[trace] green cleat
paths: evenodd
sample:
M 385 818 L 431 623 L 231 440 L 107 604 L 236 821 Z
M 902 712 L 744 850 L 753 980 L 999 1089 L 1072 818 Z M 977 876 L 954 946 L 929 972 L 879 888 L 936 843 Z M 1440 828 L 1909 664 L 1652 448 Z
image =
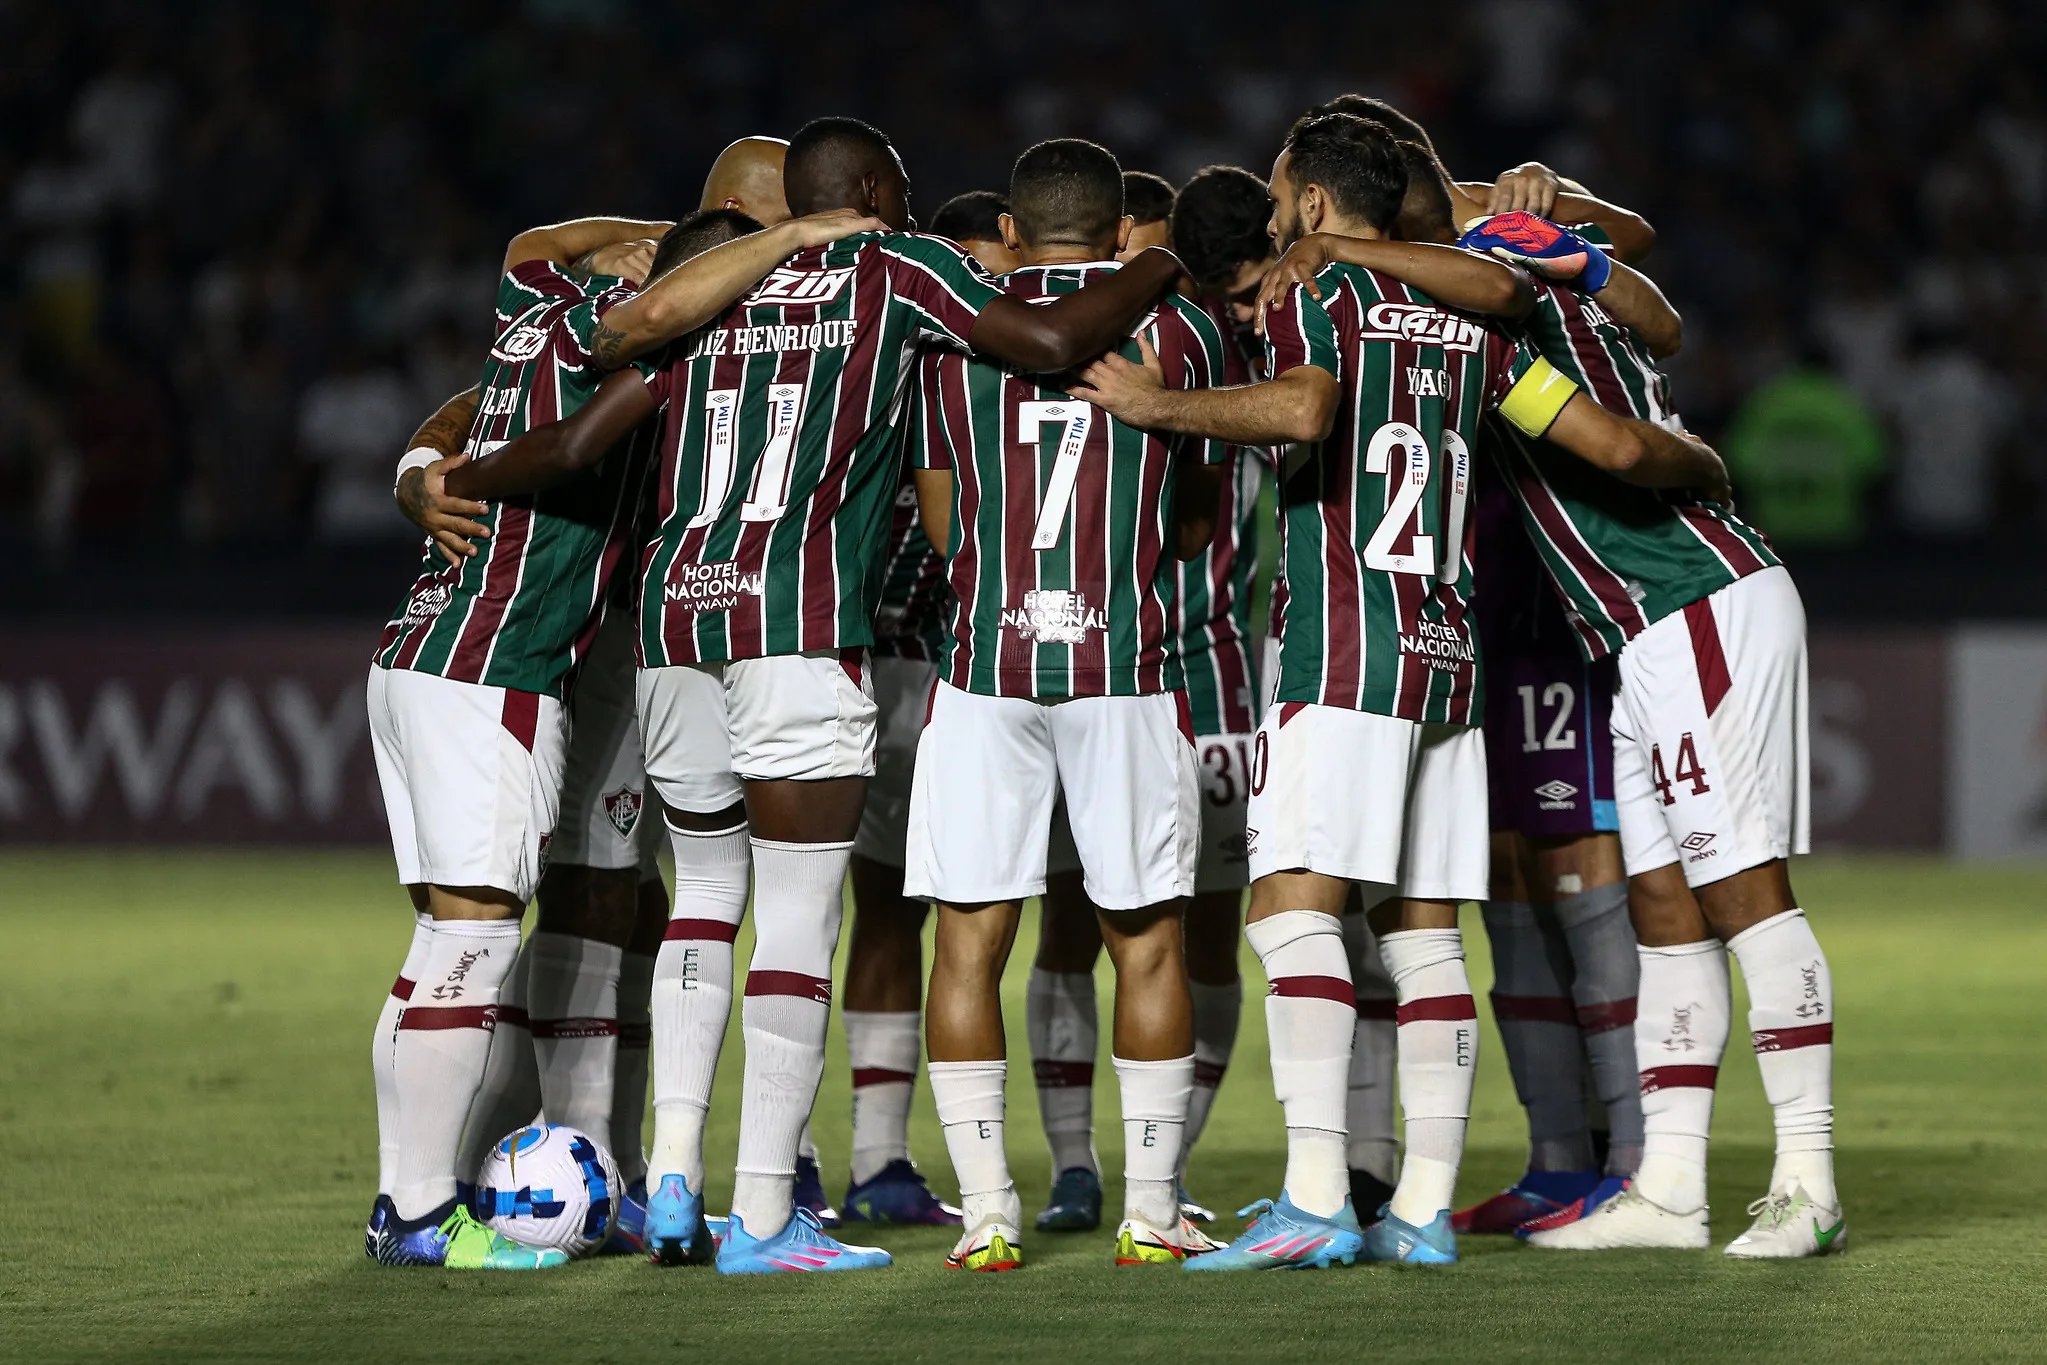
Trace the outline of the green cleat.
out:
M 481 1270 L 534 1270 L 551 1268 L 567 1263 L 569 1256 L 559 1248 L 530 1246 L 512 1241 L 473 1217 L 466 1207 L 458 1205 L 455 1211 L 439 1228 L 447 1239 L 444 1266 L 450 1269 Z

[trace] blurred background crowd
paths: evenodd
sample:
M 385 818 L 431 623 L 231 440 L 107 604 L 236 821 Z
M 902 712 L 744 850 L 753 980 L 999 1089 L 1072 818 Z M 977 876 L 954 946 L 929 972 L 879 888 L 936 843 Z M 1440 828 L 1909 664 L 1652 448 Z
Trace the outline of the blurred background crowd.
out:
M 1633 4 L 1612 0 L 1124 5 L 866 0 L 857 5 L 629 5 L 620 0 L 326 0 L 74 5 L 0 0 L 0 548 L 13 565 L 0 610 L 72 609 L 109 599 L 234 610 L 257 580 L 294 585 L 278 602 L 382 610 L 412 569 L 389 493 L 390 469 L 413 425 L 478 372 L 501 245 L 521 226 L 593 212 L 672 218 L 693 207 L 709 159 L 735 135 L 789 132 L 815 113 L 855 112 L 889 131 L 902 147 L 924 215 L 958 190 L 1004 186 L 1015 153 L 1044 136 L 1082 134 L 1177 182 L 1212 161 L 1266 170 L 1285 127 L 1304 106 L 1346 89 L 1385 96 L 1426 122 L 1456 176 L 1476 180 L 1534 158 L 1651 217 L 1661 236 L 1649 266 L 1687 319 L 1676 392 L 1690 423 L 1729 456 L 1747 513 L 1836 586 L 1819 600 L 1847 611 L 1888 572 L 1933 603 L 2047 576 L 2047 361 L 2047 6 L 2015 0 Z

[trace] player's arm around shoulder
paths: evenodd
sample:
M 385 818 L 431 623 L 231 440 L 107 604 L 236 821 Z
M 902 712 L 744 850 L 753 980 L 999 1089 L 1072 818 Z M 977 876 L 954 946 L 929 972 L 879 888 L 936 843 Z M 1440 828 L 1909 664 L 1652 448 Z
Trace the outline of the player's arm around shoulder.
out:
M 1544 438 L 1628 483 L 1650 488 L 1692 489 L 1713 500 L 1731 504 L 1729 477 L 1717 452 L 1688 433 L 1676 433 L 1648 421 L 1609 412 L 1544 360 L 1538 359 L 1521 374 L 1499 405 L 1501 416 L 1528 436 Z
M 453 566 L 478 552 L 473 541 L 489 537 L 490 528 L 473 519 L 489 510 L 482 502 L 448 496 L 445 491 L 445 474 L 469 460 L 463 446 L 480 402 L 479 388 L 473 387 L 451 397 L 416 430 L 397 469 L 393 497 L 402 515 L 431 537 L 443 558 Z
M 1176 557 L 1183 562 L 1198 558 L 1211 542 L 1218 522 L 1222 484 L 1232 446 L 1227 443 L 1193 435 L 1175 435 L 1169 439 L 1173 452 L 1173 511 Z M 1210 388 L 1220 382 L 1225 363 L 1222 334 L 1212 318 L 1189 301 L 1175 293 L 1154 321 L 1166 387 L 1183 392 Z
M 453 496 L 494 501 L 542 492 L 597 464 L 606 453 L 660 405 L 666 370 L 651 376 L 633 367 L 607 377 L 588 401 L 568 418 L 534 427 L 481 460 L 465 464 L 447 474 L 446 488 Z

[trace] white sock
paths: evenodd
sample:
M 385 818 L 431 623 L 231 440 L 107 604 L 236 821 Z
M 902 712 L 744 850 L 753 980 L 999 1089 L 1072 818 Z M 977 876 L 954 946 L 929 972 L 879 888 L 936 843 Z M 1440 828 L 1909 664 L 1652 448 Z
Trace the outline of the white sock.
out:
M 1242 981 L 1238 980 L 1222 985 L 1190 981 L 1195 1041 L 1193 1087 L 1188 1106 L 1185 1139 L 1177 1173 L 1184 1175 L 1186 1162 L 1207 1121 L 1234 1048 L 1242 1007 Z
M 1748 1018 L 1766 1095 L 1773 1106 L 1777 1145 L 1771 1190 L 1783 1190 L 1796 1180 L 1817 1204 L 1838 1209 L 1833 1167 L 1832 1055 L 1834 1008 L 1829 964 L 1802 911 L 1792 908 L 1738 933 L 1727 945 L 1740 965 L 1752 1004 Z
M 1326 1218 L 1340 1212 L 1348 1198 L 1344 1114 L 1355 1012 L 1354 995 L 1337 918 L 1316 911 L 1286 911 L 1246 925 L 1247 938 L 1263 965 L 1270 987 L 1265 1003 L 1274 1087 L 1286 1117 L 1288 1145 L 1284 1194 L 1297 1208 Z
M 1346 955 L 1352 974 L 1355 1016 L 1352 1052 L 1347 1081 L 1346 1118 L 1347 1130 L 1346 1161 L 1349 1168 L 1364 1171 L 1391 1187 L 1397 1180 L 1399 1146 L 1396 1124 L 1397 1009 L 1395 988 L 1364 914 L 1347 914 L 1340 919 Z M 1360 1219 L 1375 1217 L 1377 1209 L 1357 1209 Z
M 965 1227 L 972 1228 L 987 1217 L 996 1215 L 1014 1227 L 1021 1228 L 1021 1203 L 1008 1166 L 1004 1136 L 1006 1061 L 998 1060 L 927 1063 L 935 1105 L 961 1192 Z
M 1571 990 L 1569 948 L 1549 904 L 1487 900 L 1481 908 L 1492 951 L 1496 979 L 1489 997 L 1518 1099 L 1524 1109 L 1529 1129 L 1529 1169 L 1537 1171 L 1585 1171 L 1595 1165 L 1584 1099 L 1585 1054 Z
M 1634 1034 L 1640 1078 L 1644 1124 L 1644 1152 L 1633 1189 L 1655 1204 L 1676 1213 L 1691 1214 L 1706 1205 L 1706 1163 L 1717 1074 L 1731 1026 L 1731 1000 L 1727 953 L 1717 939 L 1682 945 L 1638 948 L 1640 967 L 1638 1009 Z
M 751 842 L 756 875 L 755 942 L 741 1013 L 746 1056 L 733 1213 L 753 1236 L 766 1239 L 781 1231 L 789 1219 L 796 1157 L 822 1075 L 831 996 L 830 971 L 842 921 L 842 894 L 852 843 L 791 843 L 754 838 Z
M 728 1026 L 733 995 L 733 943 L 746 908 L 751 856 L 746 826 L 713 833 L 669 829 L 675 860 L 675 892 L 670 919 L 656 961 L 650 1002 L 655 1126 L 646 1179 L 651 1192 L 670 1174 L 681 1174 L 689 1190 L 701 1195 L 704 1185 L 703 1133 L 720 1051 Z
M 535 932 L 529 945 L 528 1008 L 540 1077 L 543 1111 L 549 1122 L 563 1124 L 584 1133 L 609 1153 L 612 1147 L 610 1124 L 614 1096 L 618 1027 L 618 992 L 624 949 L 597 940 L 548 932 Z
M 1463 1151 L 1475 1070 L 1478 1030 L 1460 934 L 1456 929 L 1398 931 L 1380 937 L 1381 952 L 1398 991 L 1398 1077 L 1406 1140 L 1400 1180 L 1389 1206 L 1394 1216 L 1421 1227 L 1449 1208 Z
M 657 958 L 629 951 L 623 955 L 618 990 L 618 1033 L 610 1125 L 614 1157 L 627 1184 L 642 1178 L 647 1170 L 641 1135 L 647 1103 L 651 1034 L 651 995 Z
M 1192 1054 L 1178 1059 L 1144 1061 L 1111 1057 L 1118 1078 L 1125 1142 L 1125 1218 L 1141 1218 L 1156 1227 L 1171 1228 L 1179 1224 L 1177 1174 L 1185 1141 L 1189 1103 L 1194 1086 L 1195 1059 Z
M 508 1134 L 534 1122 L 540 1116 L 541 1092 L 527 1009 L 528 951 L 522 946 L 500 988 L 482 1081 L 466 1117 L 456 1167 L 458 1181 L 473 1186 L 479 1183 L 482 1168 L 494 1144 Z
M 402 965 L 382 1008 L 372 1038 L 372 1067 L 378 1128 L 379 1193 L 389 1195 L 393 1180 L 398 1147 L 397 1130 L 397 1090 L 393 1069 L 395 1036 L 400 1013 L 411 995 L 431 941 L 433 921 L 430 913 L 415 911 L 415 927 Z
M 1555 903 L 1556 916 L 1569 946 L 1573 970 L 1571 990 L 1596 1096 L 1604 1109 L 1609 1135 L 1606 1175 L 1630 1176 L 1639 1165 L 1643 1138 L 1640 1081 L 1633 1037 L 1640 969 L 1633 928 L 1628 913 L 1627 885 L 1624 880 L 1559 898 Z
M 920 1051 L 920 1011 L 880 1012 L 846 1010 L 842 1013 L 852 1075 L 852 1127 L 851 1180 L 857 1184 L 872 1178 L 893 1161 L 909 1158 L 907 1127 Z
M 399 1148 L 391 1193 L 400 1218 L 417 1220 L 456 1197 L 456 1167 L 465 1121 L 482 1083 L 499 994 L 519 949 L 520 923 L 512 919 L 499 921 L 436 921 L 413 996 L 400 1016 L 394 1052 Z
M 809 1121 L 807 1117 L 797 1141 L 797 1156 L 801 1159 L 807 1159 L 816 1164 L 819 1160 L 819 1152 L 812 1135 Z
M 1101 1167 L 1093 1145 L 1092 1090 L 1099 1026 L 1093 973 L 1056 973 L 1033 967 L 1027 981 L 1026 1022 L 1041 1117 L 1052 1157 L 1053 1176 L 1072 1168 L 1083 1168 L 1098 1175 Z

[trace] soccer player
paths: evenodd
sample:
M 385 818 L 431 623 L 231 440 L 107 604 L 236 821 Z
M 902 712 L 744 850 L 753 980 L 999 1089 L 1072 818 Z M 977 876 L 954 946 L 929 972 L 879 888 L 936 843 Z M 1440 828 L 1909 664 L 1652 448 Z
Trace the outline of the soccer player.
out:
M 1171 246 L 1171 219 L 1176 197 L 1175 189 L 1164 177 L 1148 172 L 1126 170 L 1123 174 L 1126 216 L 1133 222 L 1128 242 L 1117 254 L 1118 261 L 1127 261 L 1151 246 Z
M 624 539 L 638 459 L 622 448 L 571 484 L 533 503 L 493 508 L 480 552 L 448 565 L 434 548 L 377 648 L 367 687 L 372 735 L 401 881 L 434 924 L 406 977 L 417 985 L 397 1016 L 391 1061 L 397 1140 L 391 1191 L 372 1227 L 376 1259 L 388 1264 L 445 1264 L 467 1268 L 535 1268 L 559 1261 L 559 1254 L 514 1246 L 474 1219 L 457 1194 L 457 1150 L 481 1081 L 500 995 L 519 947 L 519 922 L 538 877 L 543 843 L 555 823 L 564 736 L 563 682 L 587 645 Z M 470 440 L 477 452 L 520 431 L 538 413 L 570 412 L 592 392 L 606 369 L 695 326 L 752 285 L 789 249 L 843 235 L 861 224 L 854 214 L 789 227 L 767 242 L 728 244 L 640 292 L 616 278 L 586 290 L 565 268 L 592 248 L 644 236 L 655 224 L 589 219 L 521 234 L 508 250 L 498 296 L 498 327 Z
M 999 226 L 999 218 L 1010 210 L 1007 197 L 996 191 L 980 190 L 964 192 L 945 202 L 934 215 L 928 229 L 933 234 L 954 241 L 993 275 L 1003 275 L 1017 268 L 1020 262 L 1016 254 L 1003 239 Z
M 1275 1083 L 1289 1129 L 1284 1192 L 1230 1248 L 1189 1262 L 1189 1269 L 1259 1269 L 1369 1258 L 1430 1265 L 1457 1257 L 1448 1213 L 1469 1110 L 1477 1027 L 1455 916 L 1460 901 L 1484 899 L 1487 879 L 1483 735 L 1476 727 L 1476 655 L 1467 618 L 1471 442 L 1487 409 L 1647 486 L 1724 485 L 1725 471 L 1709 448 L 1642 421 L 1609 414 L 1506 335 L 1439 307 L 1430 296 L 1378 272 L 1338 264 L 1317 275 L 1321 299 L 1302 286 L 1266 321 L 1272 379 L 1236 389 L 1170 392 L 1154 372 L 1108 356 L 1087 368 L 1084 396 L 1137 425 L 1253 444 L 1295 443 L 1280 485 L 1287 593 L 1276 704 L 1260 722 L 1247 815 L 1252 898 L 1247 934 L 1271 981 L 1267 1010 Z M 1350 1205 L 1343 1107 L 1356 1004 L 1337 917 L 1353 882 L 1360 884 L 1398 993 L 1399 1080 L 1407 1130 L 1406 1158 L 1384 1216 L 1365 1233 Z M 1304 119 L 1291 132 L 1272 174 L 1274 240 L 1282 247 L 1315 230 L 1377 240 L 1394 227 L 1408 180 L 1398 149 L 1382 125 L 1336 113 Z M 1532 302 L 1528 281 L 1509 270 L 1497 287 Z M 1401 255 L 1443 249 L 1403 245 Z
M 999 985 L 1025 897 L 1042 893 L 1053 805 L 1063 795 L 1088 894 L 1117 972 L 1115 1052 L 1126 1134 L 1126 1203 L 1114 1250 L 1118 1264 L 1172 1263 L 1215 1247 L 1180 1212 L 1176 1178 L 1196 1060 L 1181 944 L 1181 899 L 1193 892 L 1199 822 L 1197 776 L 1170 614 L 1174 553 L 1207 538 L 1216 481 L 1201 468 L 1206 442 L 1158 439 L 1106 419 L 1047 380 L 941 351 L 920 367 L 920 437 L 911 447 L 928 535 L 947 544 L 947 575 L 954 597 L 945 658 L 917 750 L 905 890 L 939 903 L 928 1011 L 931 1085 L 962 1192 L 966 1229 L 946 1263 L 969 1270 L 1006 1270 L 1021 1264 L 1021 1208 L 1004 1149 L 1005 1046 Z M 1034 145 L 1015 164 L 1003 235 L 1025 264 L 1003 282 L 1020 299 L 1060 298 L 1119 270 L 1112 260 L 1128 233 L 1120 168 L 1107 149 L 1074 138 Z M 1221 375 L 1221 337 L 1207 316 L 1176 295 L 1143 328 L 1176 386 L 1206 386 Z
M 708 174 L 699 205 L 702 210 L 724 209 L 736 211 L 765 226 L 774 226 L 792 217 L 783 185 L 788 142 L 770 136 L 756 135 L 740 138 L 723 149 Z
M 1003 294 L 981 268 L 949 241 L 909 233 L 908 179 L 889 139 L 857 119 L 827 118 L 805 125 L 788 148 L 784 188 L 794 211 L 835 207 L 873 214 L 891 228 L 793 257 L 647 382 L 616 375 L 579 412 L 449 476 L 473 480 L 454 493 L 513 497 L 573 475 L 662 405 L 661 530 L 643 557 L 639 710 L 650 778 L 673 813 L 678 866 L 734 867 L 724 920 L 684 908 L 680 884 L 669 935 L 700 930 L 685 964 L 706 1008 L 666 1028 L 658 979 L 655 1011 L 656 1135 L 650 1166 L 649 1240 L 695 1246 L 702 1233 L 701 1119 L 716 1049 L 708 1009 L 730 980 L 730 943 L 744 904 L 744 850 L 751 845 L 757 941 L 741 1020 L 748 1053 L 734 1209 L 716 1258 L 725 1274 L 885 1266 L 887 1253 L 835 1242 L 809 1216 L 791 1217 L 795 1148 L 819 1081 L 843 882 L 873 760 L 874 710 L 867 661 L 900 447 L 895 427 L 917 339 L 948 340 L 1028 371 L 1062 371 L 1120 338 L 1179 271 L 1172 254 L 1156 250 L 1114 276 L 1040 308 Z M 661 1079 L 670 1062 L 703 1088 L 664 1108 Z M 671 1111 L 694 1112 L 696 1136 L 664 1137 Z M 686 856 L 685 839 L 733 849 L 731 859 Z M 601 356 L 631 341 L 600 332 L 592 344 Z

